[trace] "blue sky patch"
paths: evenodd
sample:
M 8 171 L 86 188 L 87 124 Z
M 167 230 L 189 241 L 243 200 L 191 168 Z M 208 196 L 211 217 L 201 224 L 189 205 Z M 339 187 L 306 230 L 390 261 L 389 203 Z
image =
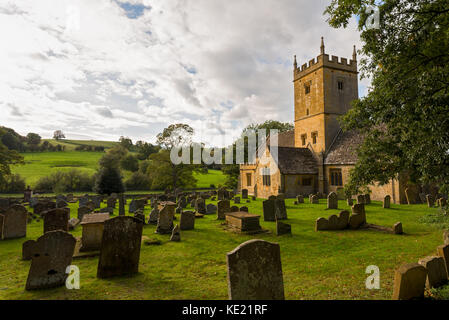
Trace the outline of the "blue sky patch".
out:
M 151 7 L 143 5 L 144 4 L 132 4 L 128 2 L 123 2 L 117 1 L 117 3 L 125 12 L 128 18 L 132 19 L 136 19 L 144 14 L 144 12 L 147 8 L 150 11 Z

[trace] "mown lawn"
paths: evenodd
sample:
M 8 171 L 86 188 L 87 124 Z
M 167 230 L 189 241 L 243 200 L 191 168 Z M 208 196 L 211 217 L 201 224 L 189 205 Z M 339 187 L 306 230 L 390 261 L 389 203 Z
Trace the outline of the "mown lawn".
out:
M 352 231 L 314 232 L 315 219 L 340 212 L 337 210 L 326 210 L 325 200 L 321 200 L 319 205 L 302 204 L 296 207 L 291 200 L 286 200 L 289 219 L 288 223 L 292 224 L 293 236 L 275 236 L 275 223 L 261 221 L 262 226 L 272 233 L 253 236 L 236 235 L 223 230 L 215 215 L 196 220 L 195 230 L 181 232 L 182 242 L 174 243 L 169 241 L 169 235 L 154 235 L 155 226 L 144 226 L 144 235 L 163 241 L 161 246 L 142 246 L 139 273 L 133 276 L 102 280 L 96 278 L 98 257 L 72 261 L 81 269 L 81 289 L 72 291 L 65 288 L 28 292 L 24 290 L 30 261 L 21 261 L 21 246 L 24 241 L 37 238 L 42 234 L 43 226 L 42 221 L 29 224 L 27 239 L 0 241 L 0 299 L 195 299 L 227 299 L 226 266 L 226 254 L 245 241 L 256 238 L 279 243 L 281 248 L 281 255 L 286 299 L 390 299 L 392 294 L 394 270 L 404 263 L 416 262 L 419 258 L 435 253 L 436 247 L 442 244 L 442 230 L 437 226 L 421 222 L 424 215 L 436 213 L 438 209 L 430 209 L 423 205 L 405 206 L 393 205 L 391 209 L 383 209 L 377 201 L 366 207 L 368 223 L 390 226 L 399 221 L 403 223 L 405 235 L 400 236 L 371 231 Z M 366 290 L 366 267 L 377 264 L 381 273 L 381 290 Z M 262 199 L 246 204 L 252 213 L 262 214 Z M 76 216 L 78 204 L 71 204 L 72 217 Z M 72 233 L 76 236 L 81 236 L 81 227 Z M 345 203 L 340 201 L 340 209 L 348 209 Z M 440 292 L 448 292 L 447 287 Z M 149 208 L 145 212 L 148 218 Z

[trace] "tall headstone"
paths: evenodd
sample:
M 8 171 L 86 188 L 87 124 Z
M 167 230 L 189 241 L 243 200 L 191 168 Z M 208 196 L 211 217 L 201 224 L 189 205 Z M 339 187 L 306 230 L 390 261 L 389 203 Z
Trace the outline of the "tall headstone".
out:
M 120 216 L 105 221 L 100 255 L 97 272 L 97 278 L 108 278 L 116 276 L 121 276 L 136 273 L 138 272 L 142 235 L 143 224 L 138 219 L 127 216 Z
M 10 239 L 26 237 L 27 225 L 27 219 L 28 215 L 27 210 L 24 206 L 16 204 L 10 207 L 4 212 L 3 217 L 3 230 L 0 229 L 0 239 Z
M 383 203 L 383 208 L 385 209 L 389 209 L 390 207 L 391 197 L 390 195 L 386 195 L 384 198 Z
M 276 221 L 276 209 L 275 200 L 266 200 L 264 201 L 263 202 L 263 209 L 264 221 L 268 221 L 272 222 Z
M 119 216 L 125 216 L 125 197 L 123 193 L 121 194 L 119 194 Z
M 173 223 L 174 211 L 172 207 L 167 205 L 163 207 L 158 216 L 157 228 L 156 233 L 163 234 L 171 234 L 173 229 Z
M 190 211 L 184 211 L 186 212 L 182 212 L 180 216 L 180 230 L 192 230 L 194 229 L 195 221 L 195 213 Z
M 285 299 L 280 251 L 280 245 L 261 240 L 251 240 L 242 244 L 232 251 L 227 254 L 228 286 L 229 300 L 281 300 Z
M 327 201 L 327 208 L 330 209 L 338 209 L 338 197 L 336 193 L 335 192 L 331 192 L 328 196 Z
M 52 231 L 46 233 L 37 240 L 32 246 L 32 260 L 26 284 L 26 290 L 43 289 L 58 287 L 64 285 L 67 277 L 66 270 L 67 266 L 71 265 L 73 253 L 75 248 L 76 240 L 71 234 L 63 231 Z
M 286 207 L 285 203 L 285 200 L 281 199 L 277 199 L 276 201 L 275 199 L 275 212 L 276 220 L 288 220 Z
M 230 212 L 230 201 L 228 200 L 219 200 L 217 204 L 217 220 L 225 220 L 225 214 L 229 212 Z

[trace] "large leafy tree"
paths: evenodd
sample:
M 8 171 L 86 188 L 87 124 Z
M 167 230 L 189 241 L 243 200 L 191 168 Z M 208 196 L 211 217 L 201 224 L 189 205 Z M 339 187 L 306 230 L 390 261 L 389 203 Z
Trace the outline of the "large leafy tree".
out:
M 23 157 L 19 153 L 13 150 L 9 150 L 0 139 L 0 186 L 6 183 L 7 179 L 11 174 L 11 170 L 10 165 L 24 164 Z M 5 132 L 0 128 L 0 136 Z
M 366 137 L 358 152 L 359 160 L 352 172 L 348 187 L 353 193 L 361 187 L 376 182 L 385 183 L 403 173 L 408 175 L 412 182 L 427 183 L 438 183 L 444 191 L 449 189 L 449 2 L 445 0 L 385 0 L 380 2 L 380 27 L 370 29 L 365 27 L 370 12 L 366 13 L 366 5 L 374 4 L 375 0 L 333 0 L 325 12 L 329 17 L 329 24 L 334 27 L 346 27 L 353 14 L 359 16 L 358 28 L 361 32 L 363 47 L 360 51 L 364 57 L 361 62 L 362 76 L 372 78 L 372 85 L 367 96 L 354 103 L 352 108 L 342 120 L 344 129 L 357 129 Z

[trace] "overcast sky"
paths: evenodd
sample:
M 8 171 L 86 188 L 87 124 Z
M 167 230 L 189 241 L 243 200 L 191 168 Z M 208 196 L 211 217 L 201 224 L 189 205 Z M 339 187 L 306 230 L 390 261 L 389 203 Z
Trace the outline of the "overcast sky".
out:
M 122 135 L 138 140 L 153 141 L 156 134 L 168 125 L 175 123 L 187 123 L 196 130 L 196 139 L 217 146 L 230 144 L 247 124 L 263 122 L 270 119 L 293 122 L 293 103 L 292 66 L 294 53 L 300 65 L 319 55 L 320 37 L 325 36 L 326 53 L 351 58 L 353 44 L 361 46 L 354 20 L 347 29 L 331 29 L 322 13 L 330 1 L 324 0 L 98 0 L 2 0 L 0 4 L 0 125 L 11 127 L 20 133 L 37 132 L 44 138 L 51 138 L 54 130 L 62 129 L 68 139 L 117 140 Z M 360 83 L 360 95 L 365 93 L 367 83 Z

